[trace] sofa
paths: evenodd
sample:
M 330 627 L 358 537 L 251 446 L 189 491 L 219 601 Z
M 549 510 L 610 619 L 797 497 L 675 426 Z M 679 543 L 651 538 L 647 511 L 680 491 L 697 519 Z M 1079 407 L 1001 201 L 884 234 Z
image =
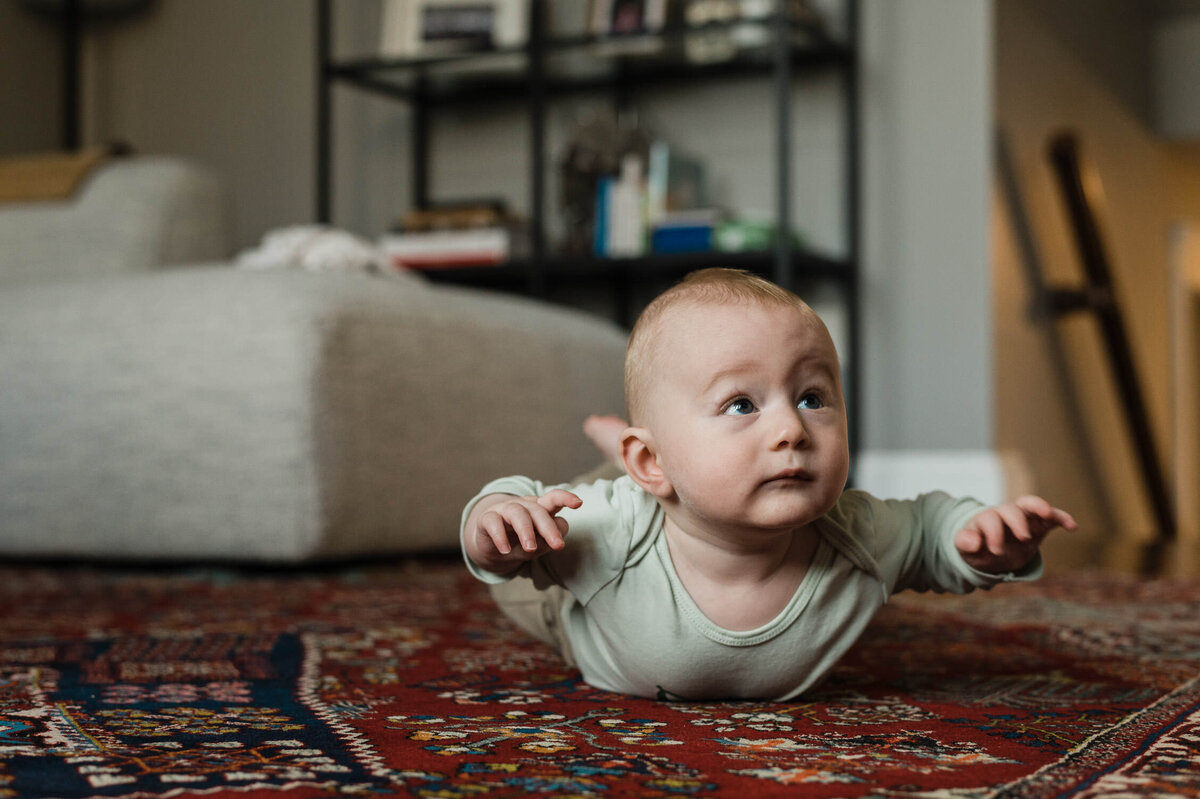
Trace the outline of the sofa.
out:
M 620 411 L 625 333 L 607 320 L 528 299 L 431 283 L 415 275 L 235 269 L 231 262 L 227 199 L 212 174 L 178 159 L 140 156 L 105 161 L 69 199 L 0 205 L 0 553 L 9 557 L 279 563 L 371 557 L 454 548 L 460 508 L 485 481 L 504 472 L 562 481 L 595 465 L 598 457 L 580 430 L 586 414 Z

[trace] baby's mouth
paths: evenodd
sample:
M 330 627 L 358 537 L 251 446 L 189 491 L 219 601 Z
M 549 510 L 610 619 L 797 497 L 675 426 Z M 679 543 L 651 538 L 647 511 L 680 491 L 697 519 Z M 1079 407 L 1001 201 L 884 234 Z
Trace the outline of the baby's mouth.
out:
M 794 469 L 786 469 L 781 471 L 766 481 L 768 483 L 791 483 L 810 482 L 815 478 L 812 474 L 803 469 L 796 468 Z

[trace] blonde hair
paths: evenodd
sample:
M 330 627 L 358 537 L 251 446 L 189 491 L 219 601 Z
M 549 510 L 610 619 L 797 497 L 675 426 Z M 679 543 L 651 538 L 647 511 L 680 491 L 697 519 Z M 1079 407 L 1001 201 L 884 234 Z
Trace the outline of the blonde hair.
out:
M 624 383 L 627 413 L 630 424 L 639 425 L 643 419 L 646 389 L 650 382 L 658 349 L 660 326 L 668 311 L 687 305 L 755 304 L 759 305 L 791 307 L 816 316 L 809 306 L 797 295 L 763 278 L 743 270 L 724 268 L 708 268 L 690 273 L 681 281 L 656 297 L 640 314 L 629 337 L 624 368 Z

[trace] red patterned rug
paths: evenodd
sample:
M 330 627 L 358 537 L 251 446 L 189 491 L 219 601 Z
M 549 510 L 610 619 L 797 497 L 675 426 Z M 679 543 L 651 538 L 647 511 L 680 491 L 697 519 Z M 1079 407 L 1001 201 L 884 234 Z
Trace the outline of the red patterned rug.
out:
M 590 689 L 543 647 L 515 633 L 456 562 L 419 561 L 360 569 L 303 573 L 114 571 L 84 568 L 0 567 L 0 796 L 89 797 L 399 795 L 429 797 L 590 796 L 1085 797 L 1114 793 L 1200 796 L 1200 585 L 1075 575 L 966 597 L 904 595 L 894 599 L 820 692 L 791 703 L 660 703 Z

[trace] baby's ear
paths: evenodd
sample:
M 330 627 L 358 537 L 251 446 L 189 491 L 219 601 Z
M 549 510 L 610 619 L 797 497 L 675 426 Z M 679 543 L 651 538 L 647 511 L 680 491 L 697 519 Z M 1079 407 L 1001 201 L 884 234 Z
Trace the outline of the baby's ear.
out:
M 645 490 L 660 499 L 668 499 L 675 493 L 659 462 L 653 437 L 647 429 L 630 427 L 622 433 L 620 444 L 621 457 L 625 470 L 635 482 Z

